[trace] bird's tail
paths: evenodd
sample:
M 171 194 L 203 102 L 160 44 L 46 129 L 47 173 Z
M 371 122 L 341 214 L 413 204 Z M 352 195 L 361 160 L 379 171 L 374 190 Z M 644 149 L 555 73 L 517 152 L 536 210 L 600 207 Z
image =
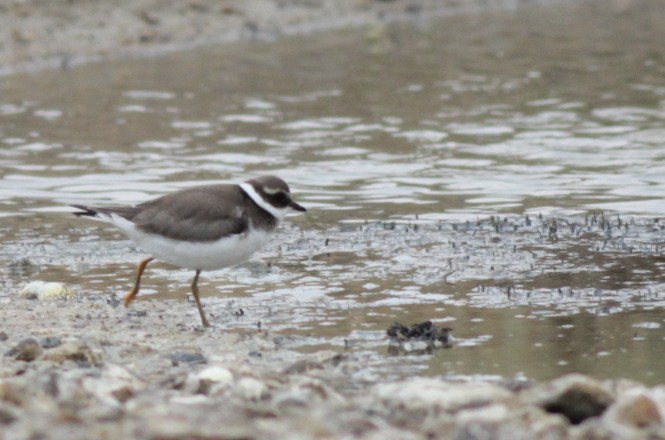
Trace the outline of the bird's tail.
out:
M 82 205 L 70 205 L 70 206 L 81 211 L 75 212 L 72 213 L 78 217 L 84 217 L 115 224 L 119 226 L 118 221 L 123 222 L 127 220 L 131 220 L 139 211 L 139 208 L 130 206 L 118 206 L 94 207 Z
M 97 209 L 95 208 L 90 207 L 82 205 L 69 205 L 72 207 L 80 210 L 80 212 L 73 212 L 74 215 L 78 217 L 97 217 L 99 213 Z

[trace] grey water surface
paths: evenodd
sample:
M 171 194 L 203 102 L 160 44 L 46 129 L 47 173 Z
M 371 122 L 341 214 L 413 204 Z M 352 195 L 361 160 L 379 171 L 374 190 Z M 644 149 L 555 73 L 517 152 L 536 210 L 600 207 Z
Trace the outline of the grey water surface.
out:
M 66 207 L 69 203 L 131 204 L 187 186 L 220 181 L 238 181 L 270 172 L 286 179 L 308 214 L 290 217 L 270 245 L 238 268 L 204 274 L 200 284 L 210 314 L 236 313 L 238 327 L 263 326 L 279 335 L 278 343 L 301 350 L 335 349 L 366 357 L 369 374 L 405 374 L 546 379 L 574 371 L 605 377 L 627 377 L 649 383 L 665 382 L 665 328 L 664 227 L 658 219 L 665 214 L 665 11 L 658 1 L 587 2 L 428 19 L 265 42 L 229 44 L 170 54 L 162 57 L 97 63 L 65 70 L 0 77 L 0 213 L 2 297 L 13 296 L 22 285 L 34 279 L 66 282 L 85 297 L 122 295 L 130 286 L 134 266 L 144 255 L 111 227 L 73 218 Z M 422 356 L 388 357 L 385 329 L 395 320 L 408 324 L 428 319 L 453 328 L 457 347 Z M 193 274 L 156 263 L 146 274 L 141 299 L 182 299 Z

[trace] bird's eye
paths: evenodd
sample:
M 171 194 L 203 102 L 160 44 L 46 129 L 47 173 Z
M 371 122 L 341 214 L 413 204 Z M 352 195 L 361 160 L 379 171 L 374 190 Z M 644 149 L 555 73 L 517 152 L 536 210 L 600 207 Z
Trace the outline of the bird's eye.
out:
M 285 206 L 289 203 L 289 198 L 286 193 L 280 192 L 273 196 L 275 201 L 276 202 L 281 206 Z

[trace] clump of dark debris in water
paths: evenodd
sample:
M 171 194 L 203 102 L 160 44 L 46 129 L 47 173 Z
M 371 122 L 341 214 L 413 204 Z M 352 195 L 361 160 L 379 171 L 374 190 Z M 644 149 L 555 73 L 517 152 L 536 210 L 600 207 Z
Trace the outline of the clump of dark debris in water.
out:
M 448 348 L 452 347 L 452 328 L 448 327 L 440 327 L 434 324 L 430 321 L 426 321 L 409 326 L 396 322 L 392 323 L 387 330 L 387 334 L 390 338 L 388 350 L 389 354 L 393 355 L 406 354 L 427 354 L 438 348 Z

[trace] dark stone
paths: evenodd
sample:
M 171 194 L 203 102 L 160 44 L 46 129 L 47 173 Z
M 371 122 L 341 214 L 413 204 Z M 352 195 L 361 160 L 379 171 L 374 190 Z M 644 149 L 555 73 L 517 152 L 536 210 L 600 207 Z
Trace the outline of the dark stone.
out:
M 172 360 L 172 365 L 177 366 L 181 364 L 195 365 L 196 364 L 203 364 L 207 363 L 207 360 L 202 354 L 193 352 L 178 352 L 170 355 L 171 362 Z
M 577 425 L 589 418 L 601 416 L 610 404 L 607 400 L 599 398 L 596 394 L 590 393 L 583 389 L 570 388 L 560 395 L 556 400 L 545 405 L 544 408 L 547 412 L 552 413 L 560 414 L 564 416 L 573 424 Z
M 30 362 L 34 360 L 41 355 L 43 351 L 41 347 L 37 341 L 33 338 L 28 338 L 21 341 L 15 346 L 6 352 L 4 356 L 11 357 L 17 360 L 23 361 Z
M 40 339 L 40 343 L 41 347 L 45 349 L 48 349 L 60 346 L 62 343 L 61 339 L 57 337 L 51 336 Z
M 590 418 L 601 416 L 614 401 L 613 397 L 599 381 L 579 374 L 570 374 L 554 380 L 548 384 L 537 387 L 533 390 L 535 396 L 534 403 L 549 413 L 562 414 L 573 424 L 577 425 Z

